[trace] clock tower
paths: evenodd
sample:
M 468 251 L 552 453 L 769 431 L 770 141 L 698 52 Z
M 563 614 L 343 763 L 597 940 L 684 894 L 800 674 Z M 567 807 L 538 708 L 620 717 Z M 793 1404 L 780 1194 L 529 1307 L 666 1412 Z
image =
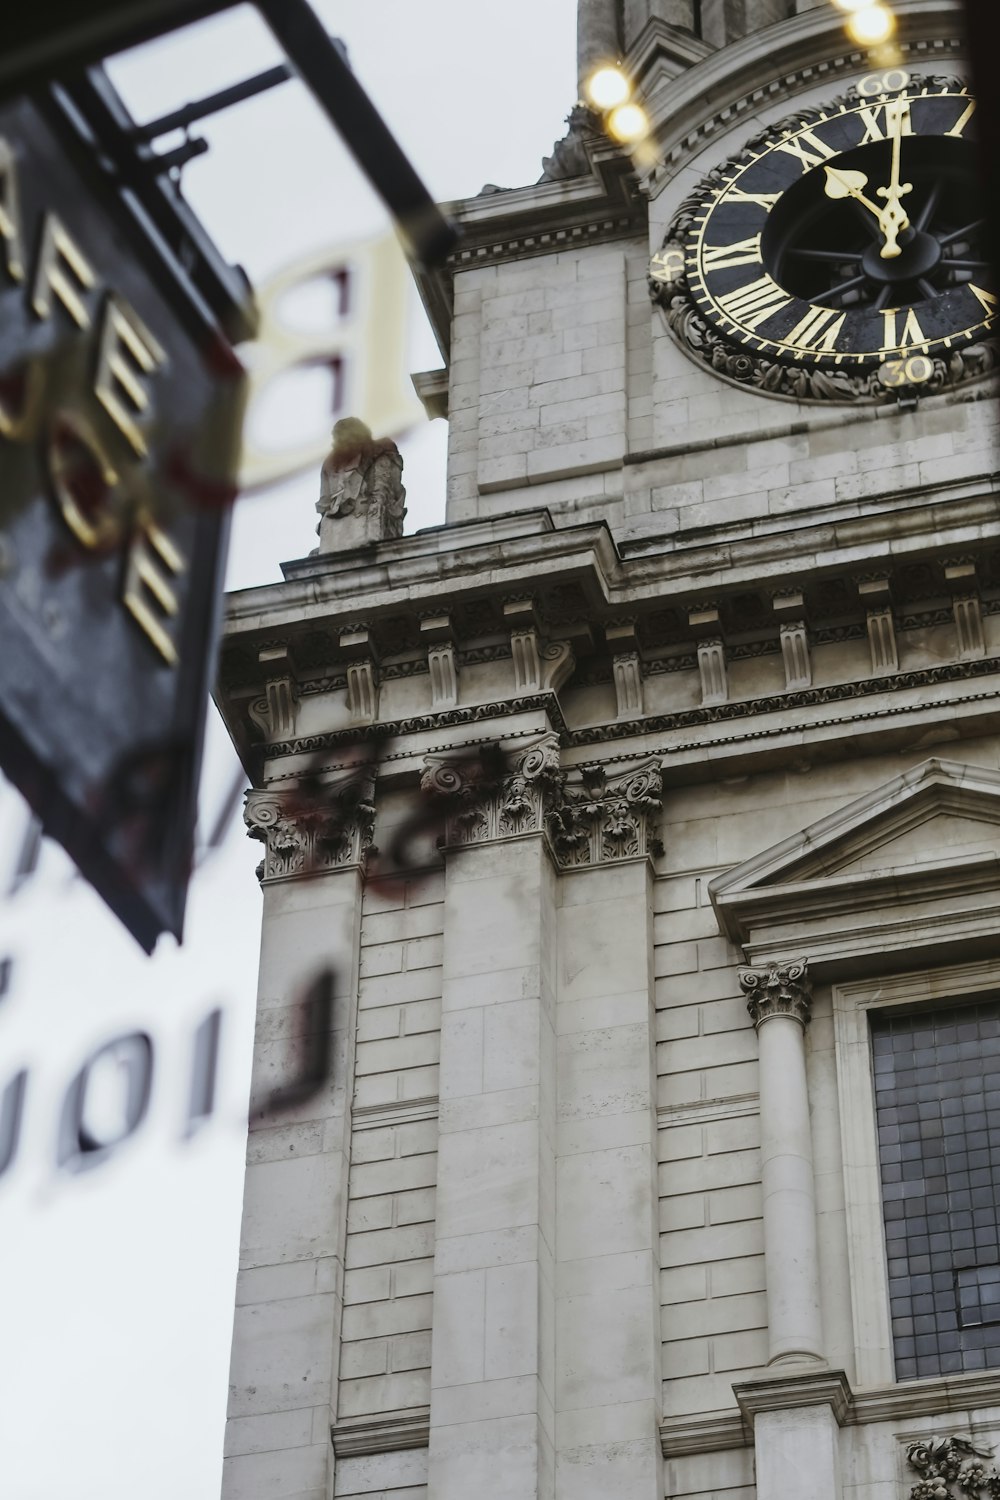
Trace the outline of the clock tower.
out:
M 1000 741 L 1000 548 L 997 537 L 994 313 L 973 147 L 976 114 L 953 3 L 897 0 L 891 49 L 858 49 L 828 0 L 579 0 L 580 77 L 618 61 L 650 124 L 631 154 L 580 104 L 533 186 L 487 190 L 452 209 L 464 232 L 446 270 L 419 276 L 446 368 L 415 377 L 428 410 L 449 420 L 447 524 L 404 536 L 398 455 L 351 423 L 325 466 L 318 552 L 228 603 L 219 701 L 252 780 L 245 820 L 264 847 L 262 967 L 254 1088 L 271 1099 L 251 1128 L 224 1495 L 230 1500 L 608 1500 L 919 1500 L 1000 1493 L 1000 1134 Z M 324 1062 L 321 1085 L 288 1095 L 301 1047 Z

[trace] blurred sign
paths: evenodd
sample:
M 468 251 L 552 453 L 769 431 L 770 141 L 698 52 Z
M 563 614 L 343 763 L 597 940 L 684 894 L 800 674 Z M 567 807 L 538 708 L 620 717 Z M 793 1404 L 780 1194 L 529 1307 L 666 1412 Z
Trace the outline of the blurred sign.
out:
M 328 369 L 332 378 L 331 419 L 347 414 L 359 418 L 381 437 L 398 435 L 424 419 L 424 410 L 413 389 L 407 367 L 408 300 L 412 283 L 410 270 L 397 236 L 391 232 L 372 239 L 326 248 L 282 270 L 258 288 L 259 338 L 245 350 L 249 373 L 248 425 L 239 471 L 241 491 L 271 484 L 303 469 L 318 468 L 330 450 L 330 435 L 325 429 L 314 441 L 278 451 L 261 447 L 253 435 L 255 402 L 286 373 L 311 368 Z M 289 322 L 285 303 L 298 289 L 326 282 L 336 293 L 336 318 L 326 326 L 302 331 Z
M 56 840 L 148 951 L 162 930 L 180 935 L 191 856 L 196 788 L 243 397 L 243 371 L 221 333 L 196 334 L 176 313 L 178 276 L 157 260 L 156 233 L 127 212 L 98 149 L 68 127 L 60 111 L 21 99 L 0 108 L 0 676 L 0 763 Z

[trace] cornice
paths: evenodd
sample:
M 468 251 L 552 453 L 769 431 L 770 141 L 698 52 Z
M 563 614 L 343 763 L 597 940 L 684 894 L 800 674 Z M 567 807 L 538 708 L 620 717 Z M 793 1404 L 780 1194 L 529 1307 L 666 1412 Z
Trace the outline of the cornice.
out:
M 437 1119 L 439 1112 L 439 1100 L 437 1095 L 430 1095 L 403 1102 L 395 1101 L 352 1107 L 352 1125 L 355 1130 L 363 1130 L 390 1127 Z
M 662 1452 L 667 1459 L 752 1446 L 754 1418 L 759 1411 L 783 1411 L 821 1402 L 830 1404 L 840 1425 L 854 1426 L 885 1422 L 899 1424 L 926 1417 L 944 1417 L 952 1413 L 968 1415 L 1000 1406 L 1000 1374 L 974 1373 L 929 1378 L 854 1391 L 844 1371 L 812 1370 L 797 1374 L 769 1375 L 733 1385 L 739 1401 L 739 1410 L 709 1412 L 665 1420 L 659 1427 Z
M 619 546 L 605 522 L 585 522 L 556 529 L 537 525 L 548 512 L 521 512 L 500 518 L 509 525 L 496 536 L 450 527 L 382 543 L 358 553 L 286 564 L 287 580 L 229 594 L 223 630 L 224 645 L 249 636 L 379 617 L 405 608 L 417 611 L 484 594 L 483 579 L 488 575 L 491 595 L 541 594 L 549 585 L 573 580 L 585 586 L 593 612 L 633 612 L 663 603 L 664 588 L 671 588 L 671 604 L 681 604 L 712 592 L 735 592 L 776 574 L 791 580 L 833 574 L 844 566 L 834 555 L 863 547 L 870 565 L 899 563 L 909 551 L 934 556 L 981 547 L 969 531 L 995 525 L 1000 516 L 994 471 L 929 491 L 925 488 L 865 500 L 865 514 L 843 514 L 844 506 L 801 517 L 799 526 L 789 530 L 787 517 L 764 521 L 748 535 L 740 523 L 652 538 L 623 539 Z
M 963 662 L 806 690 L 799 690 L 763 697 L 594 726 L 567 732 L 566 744 L 572 746 L 586 746 L 596 742 L 630 738 L 651 733 L 706 726 L 834 702 L 848 702 L 862 698 L 978 677 L 1000 674 L 1000 657 Z M 875 713 L 880 718 L 895 711 L 889 707 Z M 823 726 L 844 722 L 839 719 L 819 721 Z M 818 725 L 803 723 L 798 726 L 798 732 Z M 786 724 L 773 733 L 788 734 Z
M 733 1412 L 701 1413 L 688 1417 L 663 1421 L 659 1429 L 661 1452 L 667 1459 L 740 1449 L 752 1445 L 752 1439 L 747 1438 L 739 1410 Z
M 847 861 L 881 846 L 887 831 L 899 836 L 925 823 L 931 810 L 952 812 L 1000 821 L 1000 771 L 932 756 L 793 835 L 768 848 L 711 881 L 708 893 L 714 902 L 763 889 L 779 890 L 784 883 L 823 876 L 827 880 Z
M 703 760 L 705 751 L 792 737 L 798 754 L 808 743 L 809 733 L 850 728 L 858 732 L 871 725 L 877 728 L 883 721 L 918 714 L 926 706 L 921 699 L 902 704 L 885 703 L 867 713 L 854 711 L 845 715 L 802 722 L 790 729 L 787 719 L 778 725 L 761 727 L 754 722 L 760 716 L 798 706 L 806 696 L 820 703 L 834 701 L 848 703 L 870 694 L 881 695 L 985 675 L 1000 675 L 1000 657 L 842 685 L 805 694 L 797 692 L 628 721 L 617 721 L 569 731 L 554 693 L 492 701 L 467 707 L 385 721 L 379 724 L 331 731 L 265 744 L 261 751 L 267 759 L 320 753 L 326 751 L 486 723 L 497 723 L 536 709 L 545 712 L 560 736 L 561 747 L 583 749 L 630 740 L 644 748 L 601 757 L 602 763 L 634 762 L 653 756 L 680 758 L 690 754 Z M 735 720 L 749 721 L 744 732 L 732 736 L 705 735 L 648 749 L 650 734 L 689 728 L 708 728 Z M 933 707 L 936 713 L 978 703 L 986 704 L 995 718 L 997 694 L 993 691 L 935 700 Z
M 1000 1406 L 1000 1374 L 971 1372 L 966 1374 L 924 1378 L 918 1381 L 902 1382 L 893 1386 L 860 1390 L 854 1394 L 851 1418 L 852 1424 L 862 1425 L 876 1422 L 908 1420 L 954 1412 L 964 1414 Z
M 407 1411 L 390 1413 L 374 1418 L 345 1419 L 337 1422 L 330 1430 L 334 1452 L 337 1458 L 367 1456 L 417 1448 L 425 1448 L 429 1445 L 430 1407 L 420 1407 Z

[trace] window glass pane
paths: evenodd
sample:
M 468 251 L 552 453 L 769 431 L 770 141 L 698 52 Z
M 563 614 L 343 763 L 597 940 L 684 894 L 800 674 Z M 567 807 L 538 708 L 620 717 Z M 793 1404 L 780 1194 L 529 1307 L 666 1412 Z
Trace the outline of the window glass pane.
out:
M 903 1016 L 871 1015 L 873 1062 L 892 1327 L 897 1380 L 1000 1366 L 1000 1117 L 994 1107 L 1000 1088 L 1000 1002 Z

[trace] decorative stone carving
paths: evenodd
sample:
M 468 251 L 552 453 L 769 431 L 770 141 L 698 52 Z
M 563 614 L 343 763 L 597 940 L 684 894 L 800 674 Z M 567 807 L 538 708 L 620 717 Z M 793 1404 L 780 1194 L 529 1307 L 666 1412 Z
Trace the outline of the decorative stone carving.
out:
M 266 844 L 265 859 L 258 868 L 258 877 L 265 880 L 313 875 L 362 863 L 371 844 L 375 818 L 373 770 L 351 771 L 330 782 L 311 777 L 288 789 L 252 789 L 247 792 L 244 814 L 249 836 Z
M 431 683 L 432 709 L 442 709 L 456 706 L 458 698 L 458 678 L 455 647 L 450 642 L 430 647 L 428 651 L 428 661 Z
M 454 847 L 544 831 L 547 812 L 557 797 L 564 779 L 560 767 L 558 741 L 554 735 L 542 736 L 512 758 L 500 754 L 482 755 L 478 761 L 439 755 L 427 755 L 420 785 L 425 794 L 442 800 L 446 807 L 444 847 Z
M 352 658 L 346 668 L 347 701 L 351 722 L 358 725 L 373 723 L 377 717 L 379 696 L 378 660 L 372 635 L 366 626 L 357 624 L 341 632 L 339 642 L 341 649 Z
M 662 854 L 662 845 L 652 832 L 663 801 L 660 762 L 653 758 L 610 779 L 600 765 L 587 766 L 569 776 L 561 769 L 557 737 L 547 734 L 513 757 L 482 754 L 478 760 L 445 755 L 426 756 L 421 791 L 444 802 L 446 815 L 445 848 L 481 843 L 532 833 L 546 833 L 558 865 L 569 868 Z
M 641 664 L 638 652 L 630 652 L 615 656 L 613 660 L 613 670 L 617 704 L 617 715 L 619 719 L 643 714 L 643 688 Z
M 538 636 L 534 629 L 515 630 L 511 634 L 511 641 L 515 678 L 515 687 L 517 691 L 538 691 L 541 683 L 541 665 L 538 646 Z
M 909 1500 L 957 1500 L 960 1496 L 970 1500 L 996 1500 L 1000 1495 L 1000 1473 L 992 1461 L 993 1449 L 975 1445 L 971 1438 L 951 1436 L 918 1440 L 907 1445 L 906 1452 L 907 1465 L 922 1477 L 909 1491 Z
M 697 652 L 701 683 L 702 705 L 707 706 L 724 703 L 728 698 L 728 682 L 724 642 L 719 636 L 698 641 Z
M 981 602 L 977 592 L 964 597 L 956 597 L 953 602 L 953 609 L 958 641 L 959 659 L 966 660 L 985 657 L 986 646 L 983 628 Z
M 397 446 L 391 440 L 375 440 L 366 424 L 355 418 L 343 418 L 333 428 L 333 446 L 321 469 L 321 493 L 316 508 L 321 518 L 317 527 L 320 553 L 346 550 L 401 536 L 403 529 L 405 490 L 401 482 L 403 462 Z
M 533 628 L 512 630 L 511 642 L 514 665 L 516 691 L 529 693 L 543 691 L 557 692 L 572 673 L 575 663 L 575 655 L 570 641 L 551 642 L 541 646 L 537 631 Z
M 295 665 L 288 647 L 281 643 L 260 649 L 257 660 L 268 674 L 265 679 L 265 696 L 252 702 L 248 707 L 249 716 L 268 742 L 293 735 L 295 731 L 295 713 L 298 697 Z
M 359 724 L 373 723 L 377 715 L 378 693 L 374 664 L 369 658 L 349 665 L 347 669 L 347 689 L 348 707 L 352 722 Z
M 876 674 L 898 670 L 898 658 L 893 615 L 891 606 L 867 611 L 867 629 L 871 656 L 872 672 Z
M 791 1016 L 804 1026 L 810 1021 L 812 996 L 807 959 L 769 964 L 759 969 L 745 968 L 738 970 L 739 983 L 747 999 L 747 1008 L 755 1028 L 774 1016 Z
M 602 765 L 595 764 L 581 767 L 577 779 L 566 778 L 548 817 L 549 836 L 559 864 L 569 868 L 663 854 L 663 844 L 651 833 L 662 806 L 662 775 L 659 759 L 653 758 L 609 779 Z
M 811 663 L 808 638 L 805 621 L 800 620 L 781 624 L 780 629 L 780 641 L 785 673 L 786 689 L 791 690 L 812 687 Z
M 588 144 L 592 147 L 605 141 L 597 114 L 583 103 L 576 103 L 566 118 L 568 133 L 553 145 L 552 155 L 542 159 L 543 173 L 539 182 L 560 181 L 590 173 L 591 166 Z

